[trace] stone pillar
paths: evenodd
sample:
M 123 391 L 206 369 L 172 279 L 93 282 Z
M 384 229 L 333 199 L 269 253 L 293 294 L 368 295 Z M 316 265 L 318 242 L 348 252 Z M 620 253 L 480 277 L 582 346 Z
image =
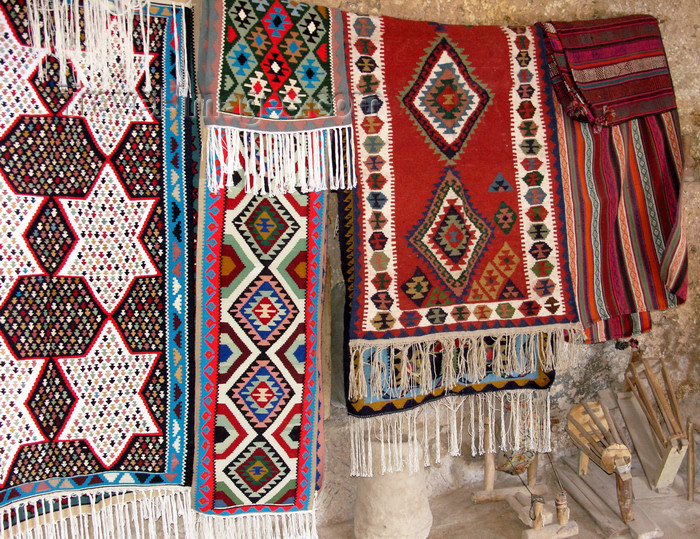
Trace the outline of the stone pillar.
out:
M 372 447 L 374 477 L 357 479 L 357 493 L 354 514 L 354 533 L 356 539 L 424 539 L 428 537 L 433 520 L 428 501 L 425 469 L 421 465 L 418 471 L 411 474 L 407 471 L 381 474 L 381 443 L 374 441 Z M 423 463 L 422 452 L 417 462 Z M 405 447 L 404 454 L 409 453 Z

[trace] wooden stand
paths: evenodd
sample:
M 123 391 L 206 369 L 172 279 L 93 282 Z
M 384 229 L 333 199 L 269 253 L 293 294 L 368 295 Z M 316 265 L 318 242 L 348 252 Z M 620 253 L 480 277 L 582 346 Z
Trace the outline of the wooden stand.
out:
M 668 487 L 673 483 L 688 448 L 688 439 L 689 433 L 685 431 L 674 389 L 664 362 L 660 359 L 643 358 L 640 352 L 635 351 L 625 374 L 628 389 L 633 397 L 623 394 L 618 394 L 618 402 L 649 483 L 652 488 L 661 489 Z
M 620 460 L 605 458 L 605 465 L 587 466 L 591 459 L 582 451 L 578 460 L 574 458 L 564 459 L 565 466 L 559 467 L 559 477 L 567 492 L 587 511 L 603 532 L 605 537 L 615 537 L 629 534 L 634 538 L 649 539 L 663 536 L 663 532 L 641 506 L 634 507 L 634 519 L 630 520 L 627 501 L 632 499 L 631 485 L 635 483 L 638 495 L 644 498 L 660 495 L 650 490 L 646 482 L 640 476 L 632 477 L 632 470 L 625 469 L 625 459 Z M 596 406 L 587 405 L 603 427 L 612 425 L 609 435 L 613 437 L 613 441 L 627 445 L 624 432 L 615 418 L 625 402 L 637 405 L 635 398 L 629 393 L 627 402 L 609 390 L 599 392 L 600 409 Z M 599 429 L 593 420 L 583 417 L 579 408 L 579 414 L 573 413 L 574 418 L 595 441 L 599 451 L 598 440 L 607 440 L 605 433 Z M 617 488 L 613 490 L 609 475 L 610 465 L 615 473 Z M 576 439 L 583 444 L 588 440 L 583 434 L 579 434 Z M 649 429 L 641 410 L 639 412 L 640 422 Z M 650 449 L 655 450 L 650 432 L 648 442 Z M 580 407 L 586 415 L 590 415 L 583 406 Z M 628 431 L 633 432 L 626 420 Z M 640 448 L 635 440 L 635 445 L 638 452 Z
M 529 495 L 527 488 L 524 486 L 519 486 L 494 489 L 496 466 L 495 468 L 496 455 L 492 452 L 487 452 L 484 456 L 484 489 L 473 493 L 472 498 L 473 503 L 477 504 L 505 500 L 507 496 L 519 493 Z M 539 495 L 543 495 L 549 491 L 545 484 L 536 485 L 538 459 L 536 457 L 527 469 L 527 483 L 528 487 L 533 494 Z M 489 426 L 485 425 L 485 438 L 489 440 Z
M 631 464 L 631 454 L 629 449 L 623 442 L 620 431 L 607 407 L 599 402 L 585 403 L 573 407 L 567 417 L 566 431 L 580 451 L 578 470 L 579 476 L 585 476 L 588 472 L 588 463 L 591 459 L 599 468 L 609 475 L 615 474 L 616 478 L 617 495 L 620 512 L 623 522 L 627 522 L 633 519 L 632 505 L 633 501 L 630 470 Z
M 647 513 L 638 504 L 634 509 L 634 519 L 623 522 L 620 513 L 620 500 L 612 484 L 610 476 L 597 466 L 592 466 L 584 477 L 577 475 L 578 463 L 575 458 L 564 459 L 564 466 L 559 467 L 560 478 L 569 495 L 574 499 L 586 510 L 602 531 L 605 537 L 615 537 L 628 534 L 635 538 L 649 539 L 663 536 L 663 532 Z M 631 486 L 631 481 L 626 484 Z
M 549 491 L 546 484 L 537 484 L 537 473 L 538 459 L 537 455 L 527 469 L 527 485 L 495 489 L 494 485 L 495 477 L 495 453 L 486 453 L 484 457 L 484 489 L 473 493 L 472 499 L 475 504 L 505 500 L 516 513 L 522 523 L 531 528 L 523 531 L 521 538 L 540 539 L 561 538 L 572 537 L 578 535 L 578 526 L 576 522 L 568 520 L 568 508 L 565 514 L 559 510 L 557 522 L 553 522 L 554 518 L 554 507 L 550 504 L 546 504 L 541 500 L 536 500 L 531 504 L 531 494 L 541 497 Z M 531 505 L 533 511 L 531 519 Z

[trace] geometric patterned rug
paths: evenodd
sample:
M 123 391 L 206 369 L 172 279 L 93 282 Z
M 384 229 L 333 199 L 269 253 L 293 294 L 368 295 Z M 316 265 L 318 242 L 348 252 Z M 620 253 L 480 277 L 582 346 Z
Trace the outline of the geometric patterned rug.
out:
M 179 96 L 175 82 L 182 67 L 175 60 L 193 53 L 183 38 L 190 11 L 154 6 L 149 20 L 151 88 L 146 89 L 142 71 L 137 88 L 123 88 L 117 83 L 125 68 L 113 64 L 109 85 L 100 92 L 87 91 L 83 53 L 74 51 L 70 58 L 74 70 L 67 88 L 58 87 L 58 62 L 53 56 L 29 48 L 29 28 L 23 1 L 3 0 L 0 4 L 0 374 L 3 383 L 0 398 L 0 501 L 6 523 L 44 512 L 50 503 L 71 505 L 128 489 L 139 491 L 186 485 L 189 481 L 191 430 L 189 358 L 193 284 L 192 187 L 194 129 L 186 97 Z M 137 58 L 144 55 L 140 35 L 132 43 Z
M 269 197 L 246 193 L 242 181 L 218 194 L 206 193 L 203 226 L 205 231 L 202 276 L 202 335 L 198 371 L 198 464 L 196 474 L 196 509 L 213 515 L 231 515 L 241 518 L 213 519 L 211 525 L 245 532 L 247 526 L 291 525 L 303 537 L 313 532 L 313 501 L 316 485 L 319 394 L 317 364 L 319 313 L 325 258 L 324 241 L 325 197 L 321 194 L 291 194 Z
M 360 182 L 354 193 L 356 263 L 364 274 L 355 289 L 350 338 L 353 350 L 366 344 L 383 345 L 432 342 L 442 334 L 446 339 L 480 335 L 499 336 L 578 327 L 566 254 L 564 208 L 557 160 L 551 90 L 548 86 L 541 37 L 533 27 L 454 27 L 381 17 L 346 15 L 349 78 L 352 86 L 360 90 L 354 101 L 355 145 Z M 403 47 L 405 35 L 412 35 L 412 45 Z M 475 44 L 489 41 L 487 49 Z
M 565 215 L 558 164 L 551 91 L 540 33 L 534 27 L 458 26 L 345 13 L 345 34 L 349 85 L 353 90 L 354 147 L 358 171 L 358 186 L 343 202 L 345 272 L 354 278 L 349 299 L 347 381 L 349 412 L 354 418 L 353 448 L 375 427 L 393 437 L 401 423 L 432 414 L 433 409 L 449 408 L 448 425 L 464 402 L 481 402 L 469 394 L 506 391 L 505 385 L 527 374 L 534 381 L 567 357 L 566 341 L 580 331 L 568 265 Z M 520 391 L 534 391 L 549 384 L 523 381 Z M 431 410 L 407 414 L 406 410 L 424 408 L 434 400 Z

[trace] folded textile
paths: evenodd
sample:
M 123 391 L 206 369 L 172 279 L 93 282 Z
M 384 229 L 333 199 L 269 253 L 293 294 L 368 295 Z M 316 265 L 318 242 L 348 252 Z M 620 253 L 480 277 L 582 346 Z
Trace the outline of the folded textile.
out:
M 203 537 L 315 537 L 313 505 L 317 483 L 320 379 L 317 370 L 320 311 L 325 259 L 325 197 L 323 192 L 268 197 L 246 193 L 241 179 L 224 192 L 206 195 L 202 226 L 205 232 L 202 274 L 201 348 L 198 360 L 198 425 L 195 509 L 213 516 L 199 518 Z
M 559 109 L 562 168 L 565 192 L 570 208 L 569 247 L 571 255 L 578 308 L 588 343 L 628 337 L 649 331 L 652 326 L 650 311 L 668 309 L 684 302 L 687 296 L 688 268 L 685 226 L 681 195 L 682 163 L 677 111 L 644 116 L 613 126 L 597 130 L 589 124 L 574 120 Z
M 569 272 L 563 202 L 559 175 L 552 103 L 540 33 L 533 27 L 464 27 L 346 14 L 346 30 L 349 79 L 354 98 L 353 115 L 358 184 L 345 208 L 345 253 L 353 252 L 346 264 L 353 276 L 349 325 L 349 359 L 347 363 L 348 411 L 356 415 L 355 403 L 369 402 L 363 417 L 385 413 L 389 406 L 371 407 L 376 400 L 395 401 L 409 395 L 414 401 L 438 390 L 444 395 L 461 392 L 457 387 L 483 382 L 488 375 L 509 379 L 551 368 L 569 355 L 565 340 L 577 338 L 579 327 Z
M 0 391 L 0 506 L 4 537 L 81 537 L 110 523 L 116 536 L 126 537 L 133 517 L 181 513 L 188 500 L 193 444 L 189 363 L 192 353 L 190 296 L 193 290 L 192 187 L 194 129 L 191 102 L 177 91 L 184 58 L 193 55 L 190 9 L 152 5 L 148 14 L 149 50 L 144 52 L 142 36 L 124 44 L 110 26 L 102 36 L 118 53 L 147 58 L 150 88 L 141 66 L 133 87 L 125 83 L 124 65 L 115 61 L 96 92 L 85 84 L 90 75 L 83 50 L 71 50 L 67 86 L 62 87 L 60 61 L 46 50 L 29 47 L 29 23 L 23 0 L 6 0 L 0 6 L 0 174 Z
M 676 109 L 675 96 L 657 20 L 653 17 L 645 15 L 632 15 L 618 18 L 569 22 L 548 22 L 540 25 L 546 31 L 550 74 L 557 96 L 569 115 L 581 121 L 592 123 L 598 127 L 619 124 L 632 118 Z
M 204 0 L 203 7 L 200 66 L 200 77 L 204 120 L 213 141 L 208 147 L 209 172 L 208 183 L 211 190 L 222 189 L 237 171 L 243 176 L 249 191 L 276 194 L 297 190 L 304 192 L 354 186 L 354 165 L 351 153 L 340 153 L 339 139 L 351 130 L 348 89 L 345 76 L 341 12 L 335 9 L 288 1 Z M 223 174 L 213 173 L 220 166 Z
M 603 20 L 568 23 L 557 22 L 543 23 L 551 68 L 561 70 L 561 77 L 554 76 L 556 95 L 561 104 L 557 106 L 563 182 L 569 216 L 568 239 L 579 313 L 589 343 L 622 338 L 648 331 L 651 327 L 650 311 L 670 308 L 685 301 L 687 293 L 687 252 L 681 192 L 682 156 L 675 98 L 657 22 L 654 18 L 642 15 Z M 586 115 L 571 114 L 571 98 L 575 95 L 584 96 Z M 609 113 L 603 121 L 601 114 L 606 108 Z M 568 91 L 562 91 L 564 80 Z

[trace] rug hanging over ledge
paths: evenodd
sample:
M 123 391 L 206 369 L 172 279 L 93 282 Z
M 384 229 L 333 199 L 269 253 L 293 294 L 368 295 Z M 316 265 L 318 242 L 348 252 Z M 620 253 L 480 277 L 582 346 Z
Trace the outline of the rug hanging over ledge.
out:
M 237 185 L 231 185 L 222 193 L 206 193 L 203 226 L 205 232 L 202 274 L 202 335 L 198 374 L 198 427 L 195 508 L 205 514 L 199 518 L 201 537 L 306 538 L 316 536 L 313 508 L 319 473 L 320 379 L 317 370 L 319 343 L 320 311 L 325 262 L 325 193 L 289 194 L 271 197 L 246 193 L 240 176 Z
M 347 14 L 345 19 L 348 77 L 354 99 L 353 114 L 358 186 L 345 205 L 347 270 L 352 272 L 347 379 L 350 414 L 365 418 L 354 422 L 354 455 L 362 433 L 398 425 L 403 415 L 385 416 L 386 412 L 464 392 L 470 385 L 495 381 L 490 390 L 505 389 L 507 380 L 530 374 L 529 388 L 569 354 L 564 341 L 578 338 L 579 327 L 570 278 L 551 86 L 547 75 L 541 34 L 533 27 L 462 27 Z M 464 399 L 437 399 L 454 411 Z M 533 398 L 535 389 L 520 389 Z
M 688 283 L 685 226 L 681 198 L 682 156 L 675 96 L 657 20 L 650 16 L 635 15 L 606 20 L 544 23 L 550 68 L 557 97 L 561 105 L 557 107 L 564 188 L 572 224 L 568 232 L 578 309 L 589 343 L 624 338 L 651 330 L 651 311 L 668 309 L 686 301 Z
M 0 1 L 0 194 L 0 439 L 0 513 L 5 537 L 126 537 L 133 520 L 158 515 L 170 522 L 188 506 L 192 434 L 190 364 L 191 293 L 193 288 L 192 216 L 193 129 L 191 104 L 176 91 L 183 59 L 194 52 L 184 36 L 191 35 L 189 10 L 153 5 L 148 20 L 150 50 L 144 53 L 142 36 L 135 31 L 132 47 L 135 57 L 148 57 L 151 87 L 147 89 L 142 69 L 134 87 L 124 86 L 123 67 L 115 64 L 98 92 L 87 89 L 83 52 L 72 51 L 66 87 L 60 87 L 59 61 L 46 50 L 31 49 L 25 5 L 21 0 Z M 115 528 L 97 533 L 107 521 Z M 137 526 L 135 537 L 144 537 L 145 529 Z
M 209 132 L 208 159 L 210 163 L 208 181 L 209 190 L 223 189 L 237 171 L 245 178 L 246 190 L 275 195 L 297 190 L 304 192 L 355 186 L 355 170 L 351 151 L 341 153 L 340 140 L 351 132 L 350 103 L 345 74 L 342 19 L 340 10 L 300 2 L 217 0 L 204 0 L 201 43 L 200 76 L 204 120 Z M 222 174 L 216 174 L 214 162 L 222 164 Z

